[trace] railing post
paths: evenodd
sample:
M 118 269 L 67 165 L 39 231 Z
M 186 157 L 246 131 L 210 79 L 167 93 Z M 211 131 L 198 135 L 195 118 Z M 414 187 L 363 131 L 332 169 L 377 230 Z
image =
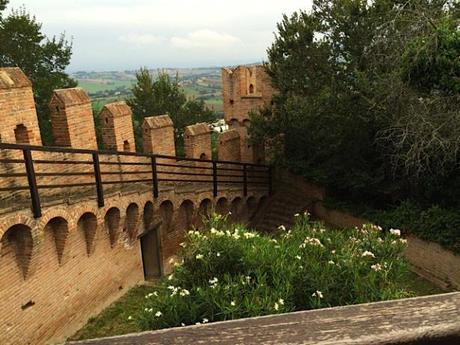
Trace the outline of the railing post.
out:
M 247 177 L 247 166 L 245 163 L 243 166 L 243 193 L 246 198 L 247 195 Z
M 39 218 L 42 216 L 40 199 L 37 186 L 36 177 L 33 162 L 31 151 L 30 149 L 23 149 L 23 153 L 28 181 L 30 192 L 32 207 L 34 218 Z
M 216 197 L 217 197 L 218 193 L 218 189 L 217 172 L 217 165 L 216 161 L 213 161 L 213 196 Z
M 101 172 L 100 167 L 99 156 L 98 152 L 93 152 L 95 153 L 92 153 L 94 169 L 94 173 L 96 185 L 97 197 L 98 205 L 99 207 L 103 207 L 105 203 L 104 202 L 104 197 L 102 181 Z
M 153 189 L 153 194 L 154 198 L 158 198 L 159 194 L 158 183 L 157 168 L 156 155 L 152 155 L 151 158 L 152 173 Z
M 270 197 L 273 193 L 273 184 L 272 171 L 272 167 L 270 164 L 268 171 L 268 173 L 269 193 Z

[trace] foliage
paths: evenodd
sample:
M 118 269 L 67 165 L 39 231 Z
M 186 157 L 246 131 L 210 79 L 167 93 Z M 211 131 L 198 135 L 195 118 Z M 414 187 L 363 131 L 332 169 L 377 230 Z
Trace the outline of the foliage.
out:
M 387 210 L 373 210 L 361 213 L 364 217 L 375 222 L 388 229 L 397 226 L 408 232 L 413 234 L 422 239 L 439 243 L 446 248 L 460 255 L 460 214 L 458 209 L 446 209 L 436 205 L 428 207 L 424 207 L 413 202 L 405 201 L 398 206 Z
M 176 147 L 179 155 L 183 150 L 183 133 L 186 126 L 200 122 L 210 122 L 214 121 L 216 117 L 213 111 L 207 108 L 202 100 L 192 99 L 187 99 L 185 93 L 181 87 L 178 75 L 173 79 L 165 72 L 159 72 L 155 80 L 148 69 L 142 67 L 136 75 L 137 82 L 132 89 L 133 97 L 128 100 L 128 104 L 131 106 L 134 116 L 134 124 L 136 135 L 136 139 L 138 150 L 142 150 L 142 141 L 141 126 L 145 117 L 168 114 L 174 122 Z
M 259 141 L 284 133 L 286 163 L 296 171 L 350 196 L 371 199 L 384 197 L 394 201 L 409 196 L 422 200 L 451 203 L 459 199 L 460 169 L 460 96 L 459 92 L 460 62 L 459 5 L 454 1 L 434 0 L 395 1 L 383 0 L 368 1 L 360 0 L 315 0 L 311 12 L 299 11 L 289 17 L 284 16 L 273 44 L 268 50 L 269 61 L 266 68 L 280 94 L 274 99 L 274 106 L 252 116 L 252 136 Z
M 401 287 L 408 268 L 402 254 L 405 247 L 404 240 L 399 239 L 397 231 L 384 234 L 376 227 L 367 225 L 361 229 L 342 231 L 327 230 L 319 223 L 310 223 L 308 214 L 296 216 L 295 226 L 288 232 L 282 225 L 275 237 L 264 236 L 237 225 L 230 225 L 223 216 L 214 215 L 208 220 L 206 232 L 189 231 L 181 255 L 183 261 L 175 267 L 173 274 L 147 295 L 143 309 L 132 316 L 139 324 L 142 329 L 154 329 L 302 310 L 404 297 L 409 294 Z
M 18 10 L 14 10 L 7 16 L 0 16 L 0 66 L 9 67 L 20 67 L 31 80 L 34 87 L 34 94 L 39 120 L 40 130 L 44 144 L 52 144 L 50 117 L 48 106 L 52 93 L 54 89 L 72 87 L 76 86 L 76 82 L 65 73 L 65 68 L 69 65 L 72 53 L 72 45 L 64 36 L 47 38 L 42 32 L 42 25 L 22 7 Z M 0 12 L 4 9 L 8 1 L 2 0 L 0 4 Z

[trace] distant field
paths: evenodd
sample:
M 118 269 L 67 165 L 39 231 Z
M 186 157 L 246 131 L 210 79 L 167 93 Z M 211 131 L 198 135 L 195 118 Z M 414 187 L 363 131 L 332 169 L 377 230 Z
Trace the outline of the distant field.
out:
M 121 87 L 131 88 L 133 81 L 107 80 L 96 79 L 92 80 L 86 79 L 84 80 L 78 80 L 79 86 L 84 89 L 89 93 L 94 93 L 99 92 L 110 91 L 115 90 Z

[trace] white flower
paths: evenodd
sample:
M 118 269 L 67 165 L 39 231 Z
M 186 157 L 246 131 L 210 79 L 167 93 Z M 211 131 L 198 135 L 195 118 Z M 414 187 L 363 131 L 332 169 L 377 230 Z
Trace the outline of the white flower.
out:
M 312 294 L 312 297 L 319 297 L 317 298 L 322 299 L 324 297 L 321 291 L 318 290 Z
M 278 301 L 278 302 L 280 305 L 284 305 L 284 299 L 280 298 Z
M 220 257 L 221 255 L 220 251 L 219 253 L 218 251 L 216 254 L 217 257 Z
M 382 266 L 378 263 L 377 264 L 371 265 L 371 269 L 375 271 L 379 271 L 382 270 Z
M 375 256 L 372 252 L 368 251 L 366 251 L 362 253 L 361 256 L 362 257 L 368 257 L 375 258 Z
M 187 326 L 183 323 L 181 323 L 181 326 L 183 327 Z
M 179 244 L 181 247 L 185 248 L 186 247 L 186 243 L 183 242 Z
M 209 322 L 210 321 L 206 318 L 203 318 L 202 323 L 204 324 Z
M 240 236 L 236 230 L 235 232 L 232 236 L 232 237 L 237 240 L 241 237 Z
M 236 303 L 233 299 L 230 304 L 232 306 L 236 306 Z
M 307 209 L 304 213 L 305 216 L 310 216 L 311 215 L 308 211 Z
M 297 260 L 301 260 L 301 256 L 297 255 L 295 257 Z
M 127 316 L 129 317 L 126 319 L 131 320 L 133 319 L 132 316 Z
M 218 278 L 217 277 L 213 277 L 215 278 L 209 280 L 209 283 L 212 284 L 216 284 L 218 282 Z
M 293 216 L 295 217 L 299 217 L 300 215 L 301 214 L 297 213 Z
M 333 265 L 335 264 L 335 262 L 331 260 L 330 261 L 329 259 L 328 264 Z
M 197 325 L 201 325 L 201 323 L 199 322 L 194 323 Z
M 229 210 L 228 215 L 232 215 L 232 212 L 230 211 Z
M 336 254 L 336 250 L 332 250 L 331 252 L 332 254 Z
M 157 311 L 155 314 L 155 317 L 161 317 L 163 315 L 161 311 Z
M 213 234 L 217 233 L 217 231 L 213 226 L 210 230 L 211 234 Z
M 190 295 L 190 292 L 186 289 L 182 289 L 182 292 L 181 290 L 180 294 L 182 297 Z
M 281 225 L 277 228 L 282 231 L 286 231 L 286 227 L 283 225 Z
M 401 230 L 397 229 L 390 229 L 390 230 L 389 232 L 394 235 L 399 236 L 401 236 Z
M 278 303 L 276 303 L 274 304 L 274 308 L 277 312 L 279 310 L 279 306 Z
M 402 244 L 407 244 L 407 240 L 402 238 L 399 240 Z
M 197 260 L 200 260 L 204 258 L 205 257 L 201 254 L 197 254 L 196 257 Z
M 173 279 L 174 277 L 174 275 L 172 274 L 168 276 L 168 279 L 169 281 Z
M 320 240 L 316 238 L 306 237 L 303 244 L 305 245 L 303 246 L 301 245 L 302 249 L 303 247 L 304 249 L 306 244 L 314 246 L 323 247 L 324 247 Z

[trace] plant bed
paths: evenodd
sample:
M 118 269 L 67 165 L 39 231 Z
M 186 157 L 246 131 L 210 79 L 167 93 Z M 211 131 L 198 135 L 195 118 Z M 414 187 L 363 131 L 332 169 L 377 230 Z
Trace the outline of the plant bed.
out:
M 130 331 L 149 330 L 280 313 L 401 298 L 429 293 L 440 292 L 408 272 L 408 265 L 403 256 L 406 244 L 399 236 L 399 232 L 383 233 L 376 226 L 366 225 L 362 228 L 337 231 L 325 229 L 321 223 L 310 223 L 309 215 L 297 215 L 293 228 L 288 230 L 281 225 L 278 232 L 272 236 L 262 235 L 238 225 L 229 224 L 224 217 L 215 215 L 210 218 L 203 232 L 189 231 L 180 254 L 182 262 L 175 267 L 173 273 L 158 284 L 142 291 L 142 298 L 135 303 L 135 307 L 120 313 L 120 319 L 131 326 Z M 111 321 L 103 314 L 85 327 L 110 329 L 99 320 Z M 91 332 L 81 331 L 74 339 L 92 338 Z M 94 336 L 114 335 L 119 333 L 94 333 Z M 117 306 L 115 310 L 123 310 L 122 304 Z

